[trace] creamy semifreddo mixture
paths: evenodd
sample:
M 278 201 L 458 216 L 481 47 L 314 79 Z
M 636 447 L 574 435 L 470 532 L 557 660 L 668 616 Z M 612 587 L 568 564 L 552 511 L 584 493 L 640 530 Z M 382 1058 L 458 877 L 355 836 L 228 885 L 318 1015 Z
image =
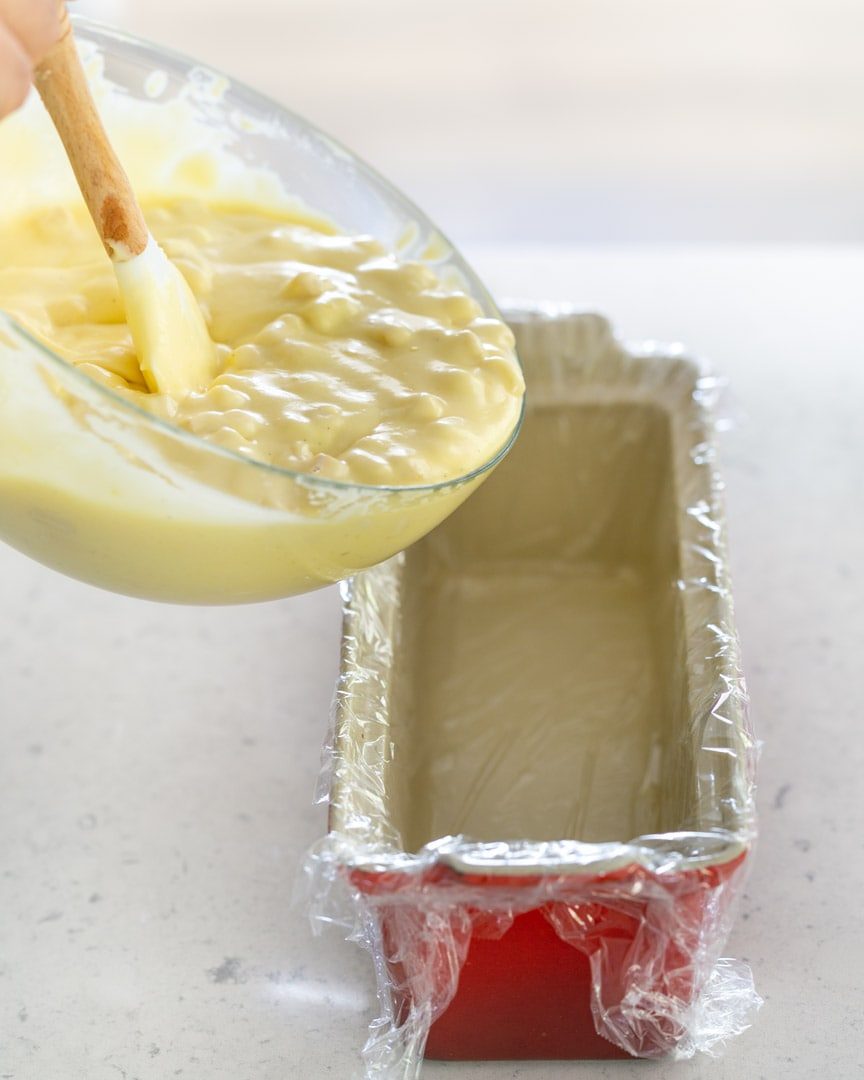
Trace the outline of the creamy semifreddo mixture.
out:
M 330 479 L 373 485 L 420 485 L 450 480 L 484 464 L 505 443 L 518 419 L 524 388 L 510 330 L 500 321 L 483 316 L 477 303 L 464 292 L 445 287 L 430 266 L 420 262 L 401 262 L 371 237 L 340 235 L 313 217 L 288 216 L 242 203 L 213 204 L 197 199 L 176 199 L 145 205 L 145 216 L 156 239 L 187 280 L 202 309 L 217 352 L 217 376 L 208 388 L 179 397 L 149 393 L 138 365 L 113 271 L 84 208 L 43 210 L 0 224 L 0 306 L 60 356 L 149 411 L 211 442 L 258 461 Z
M 288 596 L 345 578 L 414 544 L 474 492 L 518 427 L 524 391 L 509 332 L 486 306 L 466 296 L 450 251 L 422 216 L 378 193 L 386 212 L 368 210 L 366 183 L 344 152 L 312 137 L 296 119 L 274 120 L 272 103 L 234 102 L 229 80 L 195 69 L 172 81 L 154 53 L 144 87 L 122 67 L 133 85 L 119 87 L 104 76 L 104 56 L 142 48 L 95 37 L 78 41 L 99 111 L 141 203 L 149 229 L 190 285 L 214 343 L 216 376 L 199 391 L 164 396 L 147 391 L 126 325 L 140 305 L 122 306 L 114 271 L 89 221 L 59 139 L 37 97 L 0 125 L 0 224 L 0 539 L 65 574 L 123 593 L 177 603 L 242 603 Z M 386 248 L 367 237 L 341 235 L 315 211 L 319 174 L 327 177 L 326 212 L 358 232 L 367 227 L 386 239 Z

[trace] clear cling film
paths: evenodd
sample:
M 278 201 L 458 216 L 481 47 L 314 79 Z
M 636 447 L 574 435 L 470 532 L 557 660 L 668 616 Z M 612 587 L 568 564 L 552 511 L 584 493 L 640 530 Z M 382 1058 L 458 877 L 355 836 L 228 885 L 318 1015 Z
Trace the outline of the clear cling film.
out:
M 362 1054 L 367 1077 L 417 1076 L 423 1055 L 447 1059 L 682 1057 L 715 1050 L 746 1026 L 761 1002 L 746 964 L 720 957 L 749 866 L 755 836 L 754 789 L 756 745 L 749 723 L 726 559 L 722 494 L 713 441 L 718 380 L 675 348 L 622 346 L 604 319 L 557 307 L 509 311 L 526 375 L 529 404 L 522 437 L 486 485 L 440 527 L 410 549 L 344 584 L 343 651 L 322 795 L 330 801 L 329 833 L 307 856 L 305 871 L 315 923 L 336 922 L 373 954 L 381 1007 Z

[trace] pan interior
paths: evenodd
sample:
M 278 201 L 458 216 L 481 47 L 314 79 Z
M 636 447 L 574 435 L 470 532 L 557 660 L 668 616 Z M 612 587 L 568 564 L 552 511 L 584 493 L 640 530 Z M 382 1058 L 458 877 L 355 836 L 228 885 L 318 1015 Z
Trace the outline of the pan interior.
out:
M 681 829 L 692 808 L 692 761 L 686 760 L 688 698 L 672 427 L 668 411 L 657 404 L 626 401 L 534 407 L 515 450 L 488 483 L 449 520 L 408 552 L 404 570 L 401 626 L 395 659 L 390 713 L 394 746 L 390 813 L 408 851 L 444 836 L 461 834 L 479 841 L 518 839 L 537 840 L 626 841 L 638 835 Z

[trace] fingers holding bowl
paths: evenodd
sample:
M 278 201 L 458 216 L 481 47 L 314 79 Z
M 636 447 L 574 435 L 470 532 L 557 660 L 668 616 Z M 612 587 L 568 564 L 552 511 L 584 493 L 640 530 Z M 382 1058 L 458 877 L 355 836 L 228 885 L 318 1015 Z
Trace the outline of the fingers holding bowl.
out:
M 62 5 L 53 0 L 0 0 L 0 118 L 19 108 L 27 96 L 32 80 L 33 66 L 43 58 L 60 37 Z

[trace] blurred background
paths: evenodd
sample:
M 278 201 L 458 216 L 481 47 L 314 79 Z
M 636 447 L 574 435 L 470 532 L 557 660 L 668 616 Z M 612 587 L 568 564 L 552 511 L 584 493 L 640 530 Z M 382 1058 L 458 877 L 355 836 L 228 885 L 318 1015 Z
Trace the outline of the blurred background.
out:
M 190 54 L 268 93 L 354 149 L 412 197 L 458 243 L 566 243 L 861 242 L 864 238 L 864 2 L 858 0 L 386 0 L 77 0 L 72 9 Z

